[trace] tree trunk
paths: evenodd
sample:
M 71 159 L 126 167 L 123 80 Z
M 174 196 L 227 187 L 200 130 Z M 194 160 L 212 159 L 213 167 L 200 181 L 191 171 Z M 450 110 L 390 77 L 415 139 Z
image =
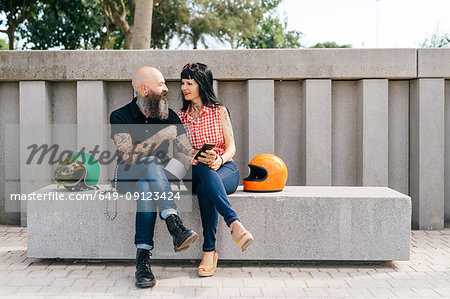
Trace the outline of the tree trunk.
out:
M 132 44 L 132 49 L 149 49 L 151 44 L 151 34 L 152 18 L 153 4 L 153 0 L 136 0 L 135 3 L 134 23 L 133 30 L 134 34 Z
M 123 49 L 129 50 L 132 49 L 133 43 L 133 31 L 130 27 L 130 30 L 126 32 L 123 32 L 124 36 L 124 44 Z
M 8 30 L 8 38 L 9 46 L 9 50 L 14 50 L 14 46 L 15 40 L 14 31 L 10 30 Z

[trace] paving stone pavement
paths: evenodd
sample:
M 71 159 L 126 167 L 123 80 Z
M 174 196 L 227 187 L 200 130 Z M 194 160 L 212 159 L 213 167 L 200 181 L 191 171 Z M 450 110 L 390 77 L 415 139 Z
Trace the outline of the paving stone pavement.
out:
M 26 258 L 26 228 L 0 225 L 0 298 L 45 298 L 52 297 L 95 298 L 99 297 L 114 298 L 295 298 L 419 298 L 450 298 L 450 228 L 438 231 L 412 231 L 411 240 L 411 259 L 407 262 L 389 262 L 377 264 L 337 263 L 287 263 L 283 264 L 269 263 L 224 263 L 219 261 L 219 266 L 215 276 L 208 278 L 199 278 L 196 274 L 197 263 L 181 262 L 155 262 L 151 267 L 158 281 L 153 289 L 137 289 L 134 285 L 134 266 L 132 262 L 96 262 L 43 260 Z

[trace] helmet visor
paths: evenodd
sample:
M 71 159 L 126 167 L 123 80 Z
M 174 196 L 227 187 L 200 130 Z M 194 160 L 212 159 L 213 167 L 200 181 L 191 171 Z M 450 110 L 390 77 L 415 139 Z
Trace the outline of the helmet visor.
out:
M 266 169 L 262 167 L 250 164 L 248 164 L 249 168 L 250 168 L 250 172 L 249 176 L 244 179 L 246 181 L 256 181 L 254 182 L 262 181 L 266 180 L 268 176 L 268 173 Z

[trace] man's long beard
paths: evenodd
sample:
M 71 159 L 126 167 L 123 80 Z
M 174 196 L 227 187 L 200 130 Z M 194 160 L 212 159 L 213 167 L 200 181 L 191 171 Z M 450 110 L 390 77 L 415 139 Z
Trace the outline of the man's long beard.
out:
M 165 98 L 164 94 L 158 95 L 151 90 L 147 95 L 143 97 L 138 93 L 138 105 L 144 114 L 149 115 L 150 118 L 154 118 L 162 120 L 168 119 L 169 110 L 168 103 L 167 99 Z

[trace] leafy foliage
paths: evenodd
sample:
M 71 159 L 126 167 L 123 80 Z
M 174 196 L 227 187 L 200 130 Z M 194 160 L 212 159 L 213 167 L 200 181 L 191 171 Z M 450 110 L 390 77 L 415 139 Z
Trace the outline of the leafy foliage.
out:
M 0 18 L 0 25 L 7 27 L 7 30 L 0 30 L 0 32 L 6 33 L 8 35 L 9 43 L 9 49 L 13 51 L 15 44 L 15 35 L 16 31 L 31 15 L 35 7 L 36 0 L 2 0 L 0 3 L 0 12 L 5 12 L 6 19 Z
M 257 31 L 254 35 L 247 38 L 245 42 L 245 47 L 250 48 L 258 49 L 267 48 L 297 48 L 301 47 L 300 41 L 301 33 L 298 31 L 293 30 L 291 31 L 287 31 L 287 22 L 282 23 L 279 19 L 271 16 L 270 16 L 263 19 L 258 25 Z
M 8 44 L 5 40 L 1 39 L 0 40 L 0 50 L 8 50 L 9 46 Z
M 174 37 L 183 33 L 183 26 L 188 23 L 190 13 L 186 0 L 155 0 L 153 10 L 152 31 L 151 46 L 152 48 L 163 49 L 169 49 L 169 48 Z
M 100 48 L 102 30 L 104 23 L 104 18 L 97 1 L 91 0 L 48 0 L 38 2 L 30 18 L 26 21 L 25 28 L 20 29 L 21 36 L 26 39 L 28 46 L 32 49 L 46 49 L 50 48 L 73 49 L 83 48 L 88 49 Z
M 178 40 L 181 44 L 191 45 L 195 49 L 201 45 L 207 49 L 210 41 L 214 39 L 234 48 L 269 48 L 300 47 L 300 41 L 301 33 L 297 31 L 287 31 L 286 21 L 280 21 L 273 12 L 283 0 L 153 0 L 151 47 L 158 49 L 167 49 L 171 47 L 174 40 Z M 11 28 L 19 33 L 21 39 L 25 40 L 24 48 L 37 49 L 57 48 L 62 49 L 130 49 L 133 39 L 134 11 L 136 0 L 21 0 L 7 1 L 1 0 L 0 8 L 10 14 L 17 13 L 21 4 L 26 3 L 22 10 L 28 12 L 28 16 L 22 20 L 22 27 Z M 18 7 L 13 9 L 7 6 L 7 2 L 14 2 Z M 15 18 L 22 18 L 18 14 Z
M 352 46 L 348 44 L 343 45 L 339 45 L 335 42 L 328 41 L 321 43 L 317 43 L 316 45 L 309 47 L 312 48 L 351 48 Z
M 425 39 L 423 43 L 422 42 L 421 47 L 428 48 L 433 48 L 450 47 L 450 35 L 447 33 L 440 33 L 436 32 L 430 37 Z

